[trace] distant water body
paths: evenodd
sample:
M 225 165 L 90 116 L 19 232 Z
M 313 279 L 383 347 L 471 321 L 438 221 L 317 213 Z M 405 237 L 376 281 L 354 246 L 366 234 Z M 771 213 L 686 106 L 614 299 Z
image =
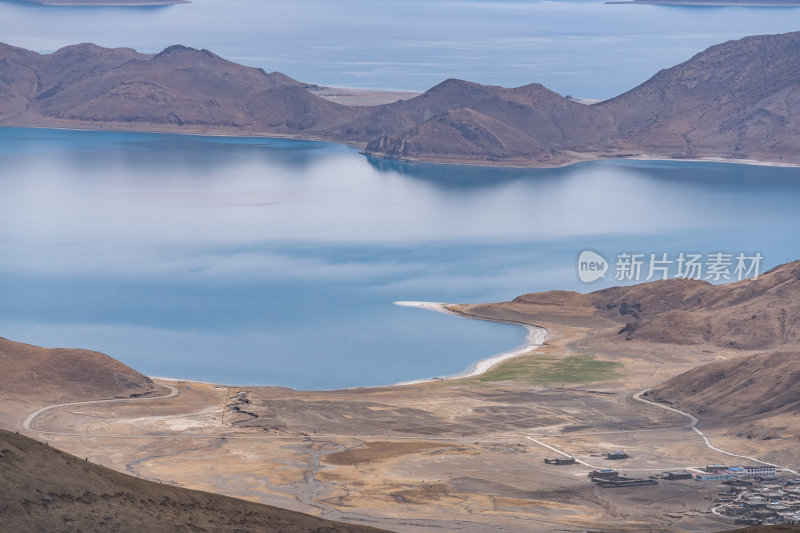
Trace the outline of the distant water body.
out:
M 587 247 L 608 254 L 626 250 L 649 252 L 705 251 L 762 252 L 767 268 L 796 258 L 800 249 L 800 182 L 797 169 L 708 163 L 621 161 L 592 162 L 559 169 L 507 169 L 414 164 L 368 159 L 345 145 L 287 140 L 4 128 L 0 138 L 0 336 L 47 346 L 85 347 L 104 351 L 145 373 L 240 384 L 271 384 L 314 389 L 377 385 L 457 373 L 479 360 L 524 342 L 522 328 L 467 320 L 393 305 L 396 300 L 498 301 L 531 291 L 559 288 L 587 291 L 612 285 L 613 278 L 588 286 L 579 282 L 574 268 L 578 252 Z
M 681 62 L 711 45 L 752 34 L 797 31 L 798 8 L 736 7 L 711 8 L 646 5 L 611 5 L 590 1 L 439 0 L 269 0 L 195 0 L 190 4 L 151 8 L 98 8 L 48 7 L 17 1 L 0 1 L 0 40 L 46 53 L 65 45 L 88 41 L 105 46 L 125 46 L 152 53 L 177 43 L 211 50 L 229 59 L 271 71 L 277 70 L 306 82 L 354 87 L 424 90 L 450 76 L 488 84 L 514 86 L 538 82 L 564 95 L 602 99 L 612 97 L 646 80 L 659 70 Z
M 578 283 L 573 264 L 581 248 L 605 252 L 760 251 L 767 267 L 798 258 L 798 170 L 718 164 L 600 161 L 554 170 L 524 170 L 406 164 L 367 159 L 344 145 L 276 140 L 0 128 L 0 335 L 41 345 L 85 347 L 104 351 L 146 373 L 222 382 L 325 388 L 384 384 L 456 373 L 478 360 L 523 343 L 524 331 L 516 327 L 476 322 L 392 305 L 394 300 L 491 301 L 512 298 L 523 292 L 556 288 L 587 290 L 609 286 L 611 280 L 588 286 Z M 450 76 L 509 87 L 538 81 L 566 96 L 611 98 L 712 44 L 752 34 L 793 31 L 797 12 L 794 8 L 691 8 L 554 1 L 318 0 L 204 0 L 163 8 L 69 8 L 0 0 L 0 41 L 44 52 L 80 42 L 132 47 L 150 54 L 176 43 L 209 49 L 228 59 L 324 85 L 423 90 Z

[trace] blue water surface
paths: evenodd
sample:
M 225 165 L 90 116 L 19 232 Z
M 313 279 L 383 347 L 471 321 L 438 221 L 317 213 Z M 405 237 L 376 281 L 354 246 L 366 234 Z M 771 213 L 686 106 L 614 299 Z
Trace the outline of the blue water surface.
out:
M 394 300 L 487 301 L 510 299 L 523 292 L 560 288 L 586 291 L 613 285 L 613 274 L 589 286 L 577 280 L 576 255 L 586 247 L 612 257 L 622 251 L 676 254 L 683 251 L 764 254 L 764 268 L 798 258 L 798 170 L 710 163 L 611 161 L 580 164 L 561 169 L 530 170 L 408 164 L 366 158 L 342 145 L 281 140 L 0 128 L 0 336 L 48 346 L 88 347 L 104 351 L 146 373 L 206 380 L 316 388 L 374 385 L 459 372 L 475 361 L 522 343 L 525 333 L 518 327 L 476 322 L 392 305 Z M 162 8 L 105 8 L 46 7 L 27 2 L 0 0 L 0 41 L 45 53 L 79 42 L 131 47 L 150 54 L 176 43 L 209 49 L 229 59 L 323 85 L 423 90 L 450 76 L 509 87 L 538 81 L 566 96 L 610 98 L 713 44 L 751 34 L 796 31 L 796 8 L 700 8 L 607 4 L 591 1 L 390 0 L 203 0 Z
M 617 252 L 739 251 L 764 254 L 764 268 L 798 258 L 800 182 L 797 169 L 711 163 L 636 161 L 591 162 L 558 169 L 509 169 L 399 163 L 368 158 L 343 145 L 288 140 L 3 128 L 0 137 L 0 336 L 47 346 L 86 347 L 106 352 L 145 373 L 241 384 L 271 384 L 313 389 L 375 385 L 457 373 L 476 361 L 522 343 L 522 328 L 462 319 L 393 305 L 396 300 L 471 302 L 506 300 L 526 292 L 556 288 L 586 291 L 614 285 L 613 275 L 588 286 L 578 280 L 574 263 L 580 250 L 591 247 L 612 259 Z

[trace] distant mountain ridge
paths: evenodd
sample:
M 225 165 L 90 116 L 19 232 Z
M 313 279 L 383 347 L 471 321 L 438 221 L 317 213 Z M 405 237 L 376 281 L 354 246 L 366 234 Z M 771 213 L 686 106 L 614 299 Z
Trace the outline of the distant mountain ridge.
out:
M 387 105 L 383 114 L 368 117 L 368 123 L 382 126 L 371 130 L 382 134 L 367 145 L 366 151 L 371 154 L 400 158 L 448 160 L 471 159 L 484 159 L 488 161 L 520 161 L 532 159 L 541 163 L 561 164 L 565 152 L 605 150 L 615 142 L 609 133 L 615 131 L 612 117 L 607 113 L 562 97 L 539 84 L 533 84 L 511 89 L 488 86 L 450 79 L 412 100 Z M 398 115 L 404 119 L 402 131 L 391 131 Z M 395 118 L 394 123 L 383 117 Z
M 755 355 L 710 363 L 696 368 L 657 386 L 647 395 L 657 401 L 676 404 L 710 421 L 742 423 L 780 414 L 800 415 L 800 352 L 775 352 Z
M 0 46 L 0 121 L 5 124 L 36 125 L 83 124 L 89 126 L 115 125 L 146 129 L 152 125 L 162 130 L 187 131 L 192 127 L 217 132 L 258 132 L 278 134 L 300 132 L 310 127 L 330 127 L 352 117 L 348 108 L 316 97 L 304 89 L 304 85 L 279 73 L 268 74 L 262 70 L 243 66 L 225 60 L 208 51 L 174 45 L 155 55 L 140 54 L 130 49 L 105 49 L 89 43 L 62 48 L 51 55 L 41 55 L 5 45 Z
M 793 261 L 774 268 L 752 279 L 717 285 L 695 279 L 671 279 L 654 281 L 628 286 L 618 286 L 583 294 L 571 291 L 556 290 L 522 295 L 509 302 L 460 306 L 467 315 L 537 324 L 571 324 L 598 329 L 595 339 L 606 338 L 615 346 L 632 342 L 678 346 L 715 347 L 738 352 L 756 350 L 800 351 L 800 261 Z
M 527 166 L 555 166 L 583 160 L 619 157 L 653 157 L 682 159 L 713 158 L 800 164 L 800 32 L 777 35 L 754 36 L 713 46 L 681 64 L 658 73 L 645 83 L 608 101 L 587 105 L 561 96 L 536 83 L 511 89 L 450 79 L 409 100 L 374 106 L 344 106 L 311 94 L 308 85 L 283 75 L 232 63 L 208 51 L 174 45 L 153 56 L 124 48 L 108 49 L 89 44 L 73 45 L 48 55 L 0 44 L 0 125 L 160 131 L 217 134 L 272 135 L 343 142 L 360 147 L 369 155 L 407 160 Z
M 713 46 L 682 64 L 661 71 L 640 86 L 613 99 L 594 105 L 614 115 L 622 145 L 651 152 L 657 151 L 675 157 L 710 157 L 716 155 L 778 161 L 788 159 L 797 163 L 800 149 L 800 33 L 748 37 Z
M 43 404 L 77 400 L 115 397 L 124 398 L 158 393 L 163 389 L 146 376 L 102 353 L 77 349 L 49 349 L 16 342 L 0 337 L 0 397 L 6 400 L 15 397 L 26 397 L 35 389 L 37 401 Z
M 557 290 L 522 295 L 509 302 L 455 306 L 455 310 L 471 317 L 541 325 L 561 336 L 565 325 L 591 332 L 584 338 L 579 337 L 571 346 L 578 352 L 600 357 L 629 358 L 637 362 L 650 361 L 650 376 L 669 377 L 660 383 L 646 380 L 636 383 L 641 389 L 653 387 L 646 396 L 656 401 L 665 402 L 697 416 L 705 427 L 724 428 L 727 434 L 754 439 L 780 439 L 796 443 L 800 435 L 800 298 L 800 260 L 775 267 L 753 279 L 715 285 L 701 280 L 670 279 L 604 289 L 584 294 Z M 796 456 L 796 445 L 790 455 Z
M 156 384 L 148 377 L 104 354 L 87 350 L 71 349 L 48 349 L 11 341 L 0 337 L 0 398 L 6 412 L 0 412 L 0 427 L 17 426 L 28 413 L 36 408 L 55 403 L 110 398 L 126 398 L 161 394 L 167 390 Z
M 626 325 L 619 335 L 625 339 L 685 345 L 709 344 L 743 350 L 784 349 L 790 346 L 800 347 L 800 331 L 796 325 L 800 314 L 800 260 L 782 265 L 762 274 L 758 278 L 720 285 L 714 285 L 704 281 L 673 279 L 626 287 L 615 287 L 586 295 L 599 312 L 606 317 L 624 320 Z

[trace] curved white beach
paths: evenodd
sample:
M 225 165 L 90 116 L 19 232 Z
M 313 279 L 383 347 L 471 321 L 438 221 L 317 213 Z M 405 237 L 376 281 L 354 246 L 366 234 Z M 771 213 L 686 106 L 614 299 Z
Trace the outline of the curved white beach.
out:
M 443 379 L 450 379 L 470 377 L 481 375 L 500 363 L 529 353 L 545 343 L 547 336 L 547 329 L 531 325 L 513 322 L 503 322 L 498 320 L 497 322 L 507 323 L 524 327 L 529 331 L 526 343 L 512 350 L 501 353 L 476 362 L 460 373 L 446 376 Z M 430 310 L 465 318 L 480 320 L 483 319 L 470 317 L 450 310 L 445 303 L 437 302 L 407 301 L 396 301 L 395 305 L 406 307 L 412 307 Z M 396 385 L 408 385 L 435 381 L 440 378 L 428 378 L 398 383 Z

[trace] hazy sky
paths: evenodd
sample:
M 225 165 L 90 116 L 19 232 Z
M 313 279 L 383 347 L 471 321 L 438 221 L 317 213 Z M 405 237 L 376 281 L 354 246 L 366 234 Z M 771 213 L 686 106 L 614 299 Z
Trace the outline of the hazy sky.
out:
M 192 3 L 161 8 L 71 8 L 45 7 L 16 2 L 0 2 L 0 36 L 7 43 L 47 52 L 65 45 L 89 41 L 106 46 L 127 46 L 151 53 L 177 43 L 211 50 L 227 58 L 270 71 L 278 70 L 305 82 L 358 87 L 423 90 L 449 77 L 508 86 L 539 82 L 563 94 L 584 97 L 607 98 L 633 87 L 659 70 L 687 59 L 712 44 L 752 34 L 794 31 L 799 11 L 795 8 L 690 8 L 638 5 L 608 5 L 597 2 L 532 1 L 516 2 L 409 0 L 196 0 Z

